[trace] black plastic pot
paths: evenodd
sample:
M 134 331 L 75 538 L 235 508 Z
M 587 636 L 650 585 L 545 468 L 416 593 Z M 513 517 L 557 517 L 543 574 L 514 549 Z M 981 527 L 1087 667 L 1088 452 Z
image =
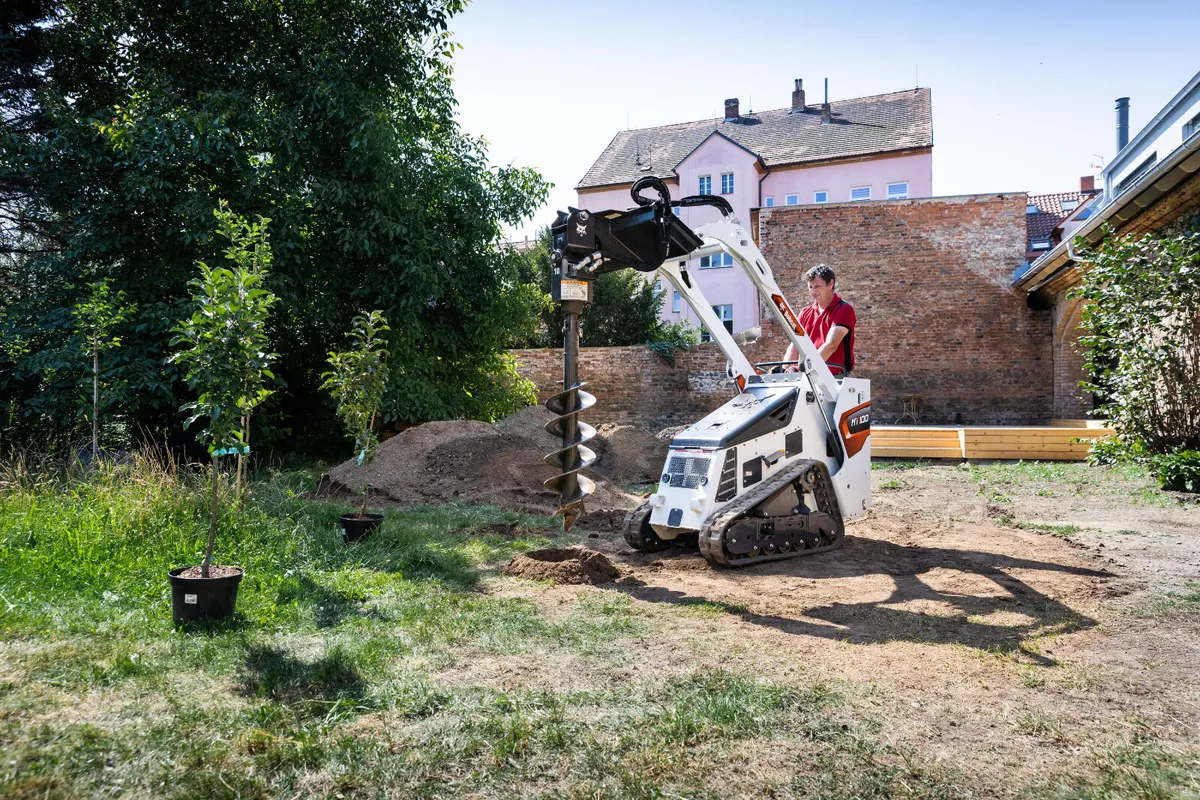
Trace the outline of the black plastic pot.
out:
M 220 577 L 183 577 L 179 575 L 189 567 L 181 567 L 171 570 L 168 575 L 172 588 L 172 618 L 176 626 L 199 620 L 223 620 L 233 617 L 239 585 L 245 573 L 238 567 L 236 574 Z
M 349 544 L 362 541 L 369 537 L 379 526 L 384 518 L 382 514 L 367 514 L 361 517 L 357 514 L 341 515 L 343 542 Z

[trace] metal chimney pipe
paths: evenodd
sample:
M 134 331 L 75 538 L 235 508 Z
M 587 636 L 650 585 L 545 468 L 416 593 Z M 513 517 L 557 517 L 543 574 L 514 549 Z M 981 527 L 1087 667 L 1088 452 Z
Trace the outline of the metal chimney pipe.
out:
M 1129 140 L 1129 97 L 1121 97 L 1116 100 L 1117 124 L 1117 151 L 1118 153 L 1125 148 Z

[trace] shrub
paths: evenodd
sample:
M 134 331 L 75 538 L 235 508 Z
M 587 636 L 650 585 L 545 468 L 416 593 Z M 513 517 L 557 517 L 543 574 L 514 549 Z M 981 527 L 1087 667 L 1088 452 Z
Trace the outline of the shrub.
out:
M 1182 450 L 1176 452 L 1154 456 L 1150 463 L 1152 471 L 1164 490 L 1200 493 L 1200 450 Z
M 1085 251 L 1081 260 L 1088 269 L 1073 295 L 1083 299 L 1081 344 L 1092 380 L 1083 384 L 1100 399 L 1099 411 L 1126 440 L 1142 442 L 1151 454 L 1200 449 L 1200 229 L 1170 236 L 1115 237 L 1110 227 L 1101 243 L 1093 250 Z

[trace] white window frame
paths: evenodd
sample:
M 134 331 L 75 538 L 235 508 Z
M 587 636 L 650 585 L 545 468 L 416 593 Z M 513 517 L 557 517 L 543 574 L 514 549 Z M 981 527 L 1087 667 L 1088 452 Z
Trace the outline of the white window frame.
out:
M 829 202 L 828 197 L 828 190 L 814 191 L 814 203 L 820 204 Z
M 904 182 L 889 183 L 886 188 L 888 200 L 908 199 L 909 195 L 909 182 L 903 181 Z M 903 192 L 892 192 L 895 187 L 903 187 Z
M 727 331 L 732 335 L 733 331 L 733 304 L 720 304 L 711 306 L 714 313 L 724 325 Z M 701 340 L 704 342 L 711 341 L 711 335 L 706 328 L 701 330 Z
M 679 313 L 681 309 L 681 294 L 677 291 L 673 291 L 672 306 L 672 313 Z
M 770 208 L 774 206 L 774 200 L 775 200 L 773 196 L 769 196 L 764 199 L 764 207 Z
M 1063 212 L 1068 213 L 1075 211 L 1080 206 L 1080 200 L 1076 198 L 1070 198 L 1061 201 L 1061 207 Z
M 702 256 L 699 260 L 699 269 L 717 269 L 733 267 L 733 260 L 730 254 L 723 252 L 722 253 L 714 254 L 710 256 Z
M 1051 243 L 1049 237 L 1040 237 L 1042 238 L 1033 239 L 1030 244 L 1031 250 L 1049 250 L 1051 247 Z
M 786 205 L 790 206 L 799 204 L 799 198 L 798 194 L 788 194 L 785 199 Z
M 872 186 L 867 186 L 851 187 L 850 192 L 850 201 L 855 202 L 870 201 L 872 198 Z M 866 197 L 855 197 L 855 192 L 866 190 Z
M 1198 114 L 1183 125 L 1182 132 L 1182 137 L 1185 142 L 1193 135 L 1200 131 L 1200 114 Z
M 654 295 L 657 296 L 661 295 L 663 291 L 663 281 L 660 277 L 654 281 Z
M 721 195 L 729 195 L 734 193 L 734 173 L 729 172 L 727 173 L 721 173 Z
M 698 195 L 712 195 L 712 186 L 711 175 L 702 175 L 698 177 Z

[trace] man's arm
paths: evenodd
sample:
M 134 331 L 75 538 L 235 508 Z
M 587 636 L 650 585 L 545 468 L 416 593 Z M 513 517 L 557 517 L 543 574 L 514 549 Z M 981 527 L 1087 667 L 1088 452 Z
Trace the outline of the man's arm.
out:
M 829 331 L 827 339 L 819 349 L 819 354 L 823 360 L 828 361 L 831 356 L 837 351 L 842 341 L 849 331 L 849 329 L 841 325 L 834 325 Z

